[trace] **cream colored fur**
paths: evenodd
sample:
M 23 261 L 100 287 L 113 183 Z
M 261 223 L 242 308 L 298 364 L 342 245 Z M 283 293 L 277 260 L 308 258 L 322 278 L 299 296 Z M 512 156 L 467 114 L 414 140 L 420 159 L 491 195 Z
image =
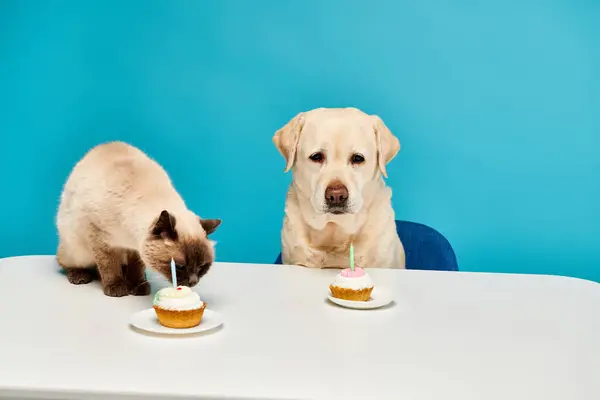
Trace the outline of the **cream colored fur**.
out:
M 391 189 L 385 185 L 382 175 L 387 177 L 386 165 L 400 149 L 399 141 L 392 134 L 379 117 L 366 114 L 355 108 L 332 109 L 320 108 L 299 114 L 275 134 L 273 141 L 286 160 L 286 171 L 293 170 L 293 180 L 287 195 L 282 233 L 282 259 L 284 264 L 299 265 L 318 268 L 342 268 L 348 265 L 350 242 L 354 243 L 356 264 L 365 267 L 405 268 L 405 252 L 396 232 L 394 212 L 391 205 Z M 329 183 L 339 179 L 348 189 L 349 213 L 337 215 L 326 212 L 324 192 Z M 317 150 L 326 154 L 326 162 L 319 164 L 308 159 Z M 360 165 L 351 165 L 349 158 L 356 153 L 362 154 L 366 161 Z
M 98 234 L 102 235 L 102 241 L 111 248 L 137 250 L 145 265 L 152 267 L 154 260 L 149 260 L 143 248 L 148 241 L 150 228 L 160 215 L 162 210 L 166 210 L 176 218 L 176 228 L 180 236 L 206 238 L 206 233 L 199 221 L 199 217 L 187 208 L 185 203 L 173 186 L 169 177 L 162 167 L 137 148 L 121 142 L 112 142 L 95 147 L 75 166 L 65 185 L 57 215 L 57 224 L 60 242 L 57 254 L 62 265 L 69 268 L 88 267 L 97 264 L 93 252 Z M 214 252 L 212 242 L 208 249 Z

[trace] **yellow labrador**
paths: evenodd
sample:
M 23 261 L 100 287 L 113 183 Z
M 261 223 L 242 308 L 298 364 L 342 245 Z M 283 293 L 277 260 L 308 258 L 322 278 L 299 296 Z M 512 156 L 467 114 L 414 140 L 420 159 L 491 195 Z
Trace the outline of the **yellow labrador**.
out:
M 355 108 L 332 109 L 321 108 L 298 114 L 274 135 L 273 142 L 286 160 L 285 172 L 293 170 L 293 180 L 287 195 L 282 235 L 282 260 L 284 264 L 320 268 L 345 268 L 348 264 L 350 243 L 354 243 L 356 264 L 362 267 L 405 268 L 405 252 L 396 232 L 394 212 L 391 205 L 391 189 L 385 185 L 382 176 L 387 177 L 386 165 L 399 151 L 400 143 L 379 117 L 367 114 Z

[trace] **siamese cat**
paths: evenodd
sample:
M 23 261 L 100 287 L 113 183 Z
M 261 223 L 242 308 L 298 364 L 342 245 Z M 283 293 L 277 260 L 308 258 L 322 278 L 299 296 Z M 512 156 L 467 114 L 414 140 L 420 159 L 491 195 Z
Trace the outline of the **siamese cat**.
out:
M 73 284 L 86 284 L 99 276 L 105 295 L 113 297 L 132 295 L 149 295 L 150 286 L 145 277 L 145 265 L 154 269 L 171 281 L 171 258 L 176 262 L 177 284 L 192 287 L 209 270 L 215 257 L 214 244 L 208 237 L 222 222 L 218 219 L 202 219 L 187 208 L 164 169 L 139 149 L 122 142 L 111 142 L 94 147 L 75 165 L 64 187 L 56 220 L 59 237 L 56 261 L 65 269 L 68 280 Z

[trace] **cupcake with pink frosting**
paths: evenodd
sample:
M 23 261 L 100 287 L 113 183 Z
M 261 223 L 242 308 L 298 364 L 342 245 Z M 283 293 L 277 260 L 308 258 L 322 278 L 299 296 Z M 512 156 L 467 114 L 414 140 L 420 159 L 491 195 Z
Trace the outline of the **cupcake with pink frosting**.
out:
M 374 286 L 370 276 L 360 267 L 355 267 L 354 270 L 347 268 L 341 271 L 337 276 L 335 280 L 329 287 L 333 297 L 346 300 L 357 301 L 368 301 Z

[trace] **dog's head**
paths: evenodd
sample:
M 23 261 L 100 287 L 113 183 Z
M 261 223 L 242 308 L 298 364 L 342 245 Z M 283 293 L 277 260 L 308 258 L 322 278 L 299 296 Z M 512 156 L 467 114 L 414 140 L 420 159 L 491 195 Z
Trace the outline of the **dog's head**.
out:
M 286 160 L 286 171 L 293 170 L 295 185 L 305 194 L 310 197 L 311 204 L 317 213 L 345 214 L 359 212 L 363 205 L 364 190 L 370 183 L 381 179 L 381 175 L 387 177 L 386 164 L 396 155 L 400 148 L 400 143 L 379 117 L 366 114 L 356 108 L 332 109 L 319 108 L 311 111 L 300 113 L 274 134 L 273 140 L 277 148 Z

